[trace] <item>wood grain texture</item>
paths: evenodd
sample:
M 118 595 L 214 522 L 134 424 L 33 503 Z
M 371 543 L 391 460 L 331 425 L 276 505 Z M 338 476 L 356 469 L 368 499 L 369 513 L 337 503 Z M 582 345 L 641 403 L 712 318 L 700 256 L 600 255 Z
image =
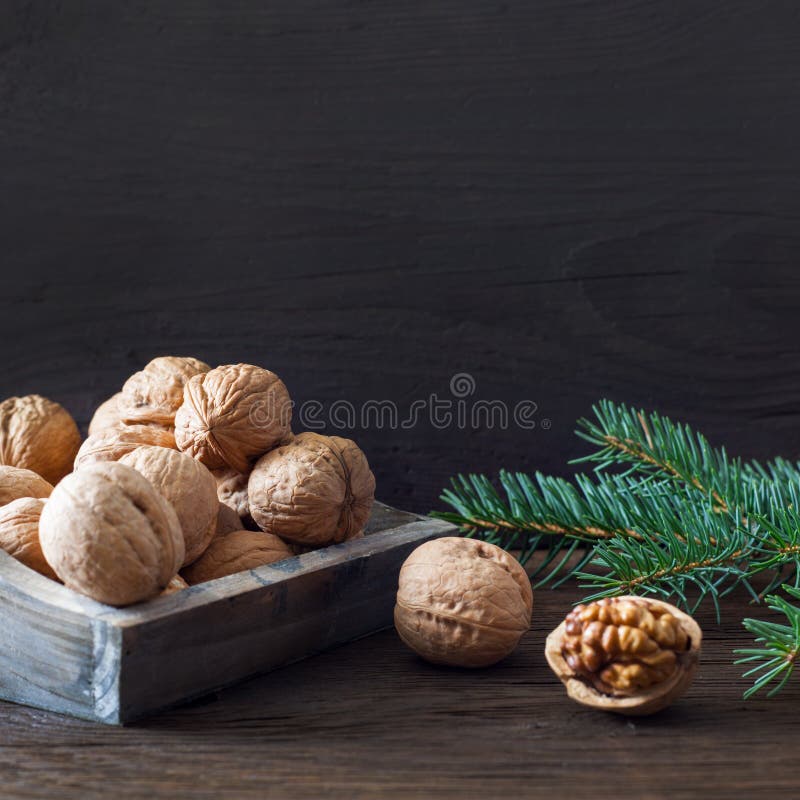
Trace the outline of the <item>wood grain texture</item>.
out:
M 494 668 L 475 672 L 429 666 L 406 649 L 392 630 L 377 634 L 128 728 L 109 728 L 0 702 L 0 777 L 5 797 L 26 798 L 59 796 L 66 800 L 98 797 L 149 798 L 351 798 L 543 798 L 722 799 L 796 795 L 796 757 L 789 742 L 795 729 L 800 682 L 790 684 L 780 699 L 742 701 L 741 667 L 732 666 L 732 649 L 750 642 L 738 619 L 755 611 L 738 595 L 726 607 L 723 625 L 717 626 L 709 609 L 698 616 L 704 630 L 704 650 L 696 680 L 685 698 L 657 716 L 633 721 L 587 709 L 569 701 L 559 681 L 549 671 L 543 654 L 545 635 L 561 621 L 576 597 L 574 585 L 535 594 L 533 627 L 515 654 Z
M 3 244 L 0 396 L 38 390 L 64 402 L 85 424 L 93 408 L 153 355 L 191 353 L 213 363 L 249 360 L 277 370 L 299 402 L 389 398 L 404 406 L 433 392 L 446 397 L 453 372 L 468 371 L 477 381 L 476 397 L 537 402 L 536 430 L 354 428 L 377 473 L 381 496 L 391 504 L 427 513 L 453 471 L 535 468 L 563 473 L 567 458 L 584 452 L 572 435 L 574 422 L 599 395 L 646 405 L 689 420 L 743 456 L 797 455 L 800 336 L 800 165 L 796 144 L 800 130 L 800 11 L 794 1 L 508 0 L 225 2 L 58 3 L 54 0 L 6 0 L 0 30 L 0 240 Z

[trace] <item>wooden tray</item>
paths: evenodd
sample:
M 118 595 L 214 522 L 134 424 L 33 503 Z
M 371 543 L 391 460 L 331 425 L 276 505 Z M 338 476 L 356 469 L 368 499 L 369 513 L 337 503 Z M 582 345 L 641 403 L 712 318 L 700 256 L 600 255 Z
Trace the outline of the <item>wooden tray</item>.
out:
M 365 635 L 391 625 L 399 568 L 412 549 L 427 540 L 456 533 L 448 523 L 389 508 L 376 502 L 365 537 L 204 584 L 122 610 L 97 603 L 35 573 L 0 550 L 0 698 L 110 724 L 122 724 Z

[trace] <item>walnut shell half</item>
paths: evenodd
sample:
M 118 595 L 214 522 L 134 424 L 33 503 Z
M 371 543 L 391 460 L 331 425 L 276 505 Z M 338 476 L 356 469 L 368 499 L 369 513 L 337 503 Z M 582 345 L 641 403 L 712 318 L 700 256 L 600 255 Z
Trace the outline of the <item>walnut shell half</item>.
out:
M 413 551 L 401 568 L 394 616 L 395 626 L 402 640 L 420 656 L 433 663 L 472 668 L 489 666 L 510 655 L 530 626 L 533 598 L 530 581 L 522 566 L 509 554 L 495 545 L 473 539 L 446 537 L 424 543 Z
M 157 424 L 173 427 L 176 412 L 183 402 L 184 386 L 191 377 L 210 371 L 211 367 L 198 359 L 187 357 L 164 356 L 153 359 L 140 371 L 131 376 L 124 385 L 118 401 L 118 411 L 120 419 L 127 424 Z
M 70 472 L 81 441 L 80 433 L 72 416 L 59 404 L 38 395 L 30 395 L 22 397 L 11 397 L 0 403 L 0 464 L 29 469 L 54 485 Z
M 206 551 L 200 559 L 182 571 L 181 575 L 191 585 L 195 585 L 290 558 L 294 555 L 288 545 L 276 536 L 260 532 L 241 530 L 214 539 Z
M 189 456 L 176 450 L 155 446 L 141 446 L 122 457 L 118 462 L 131 467 L 144 476 L 175 509 L 183 532 L 185 548 L 184 565 L 190 564 L 202 555 L 215 533 L 219 508 L 214 478 L 204 466 Z
M 50 579 L 58 581 L 57 576 L 45 558 L 39 541 L 39 524 L 41 515 L 45 505 L 45 500 L 36 498 L 26 497 L 15 500 L 0 508 L 0 547 L 24 565 Z
M 290 433 L 291 413 L 291 401 L 285 385 L 273 372 L 251 365 L 238 364 L 221 366 L 190 379 L 184 388 L 184 400 L 175 417 L 176 439 L 178 447 L 214 470 L 228 467 L 242 473 L 248 472 L 252 461 L 281 442 Z
M 364 454 L 352 440 L 306 432 L 298 435 L 291 442 L 264 455 L 253 468 L 248 485 L 250 512 L 255 522 L 261 529 L 296 544 L 319 547 L 350 540 L 362 531 L 369 517 L 374 498 L 375 480 Z
M 684 693 L 691 683 L 699 660 L 703 632 L 693 618 L 670 604 L 650 598 L 634 596 L 621 596 L 603 599 L 575 607 L 561 624 L 547 638 L 545 652 L 548 663 L 564 684 L 570 697 L 580 703 L 594 708 L 632 716 L 652 714 L 664 708 Z
M 53 486 L 37 474 L 29 470 L 10 466 L 0 466 L 0 506 L 21 498 L 48 498 L 53 490 Z
M 89 464 L 64 479 L 56 488 L 46 504 L 40 520 L 40 541 L 46 559 L 67 587 L 101 602 L 116 606 L 124 606 L 150 599 L 163 591 L 178 571 L 184 557 L 184 543 L 179 520 L 172 507 L 143 476 L 128 466 L 112 462 Z

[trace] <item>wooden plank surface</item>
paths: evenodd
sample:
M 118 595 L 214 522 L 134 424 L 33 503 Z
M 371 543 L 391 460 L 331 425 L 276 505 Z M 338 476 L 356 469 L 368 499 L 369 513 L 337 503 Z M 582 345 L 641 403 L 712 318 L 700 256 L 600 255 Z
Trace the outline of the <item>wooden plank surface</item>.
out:
M 633 798 L 640 799 L 751 798 L 769 793 L 789 798 L 797 795 L 795 735 L 800 681 L 794 681 L 779 699 L 741 700 L 746 683 L 732 664 L 731 650 L 750 641 L 738 624 L 741 615 L 752 612 L 743 596 L 731 600 L 719 628 L 709 613 L 699 615 L 705 633 L 703 661 L 693 687 L 685 698 L 658 716 L 633 721 L 597 713 L 571 703 L 547 668 L 543 654 L 544 637 L 568 609 L 577 591 L 572 584 L 557 591 L 536 592 L 533 628 L 513 657 L 493 669 L 471 672 L 428 666 L 404 648 L 393 630 L 380 633 L 125 729 L 112 728 L 0 703 L 0 782 L 5 797 L 117 798 L 340 798 L 344 800 L 376 798 Z

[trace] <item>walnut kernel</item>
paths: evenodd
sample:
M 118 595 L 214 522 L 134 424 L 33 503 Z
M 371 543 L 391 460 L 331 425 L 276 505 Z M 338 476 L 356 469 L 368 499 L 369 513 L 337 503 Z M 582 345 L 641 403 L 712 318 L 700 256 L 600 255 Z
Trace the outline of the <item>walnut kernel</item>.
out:
M 560 626 L 548 638 L 546 654 L 550 665 L 566 685 L 571 697 L 588 705 L 628 714 L 645 714 L 660 710 L 688 688 L 697 663 L 702 634 L 693 619 L 673 606 L 650 598 L 636 597 L 616 597 L 603 599 L 575 607 Z

